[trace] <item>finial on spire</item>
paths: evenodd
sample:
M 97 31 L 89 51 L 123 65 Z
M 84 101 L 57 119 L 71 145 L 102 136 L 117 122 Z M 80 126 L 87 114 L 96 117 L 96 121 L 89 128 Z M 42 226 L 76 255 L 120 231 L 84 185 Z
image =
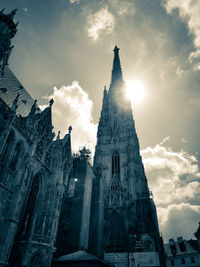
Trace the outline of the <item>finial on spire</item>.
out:
M 121 67 L 119 55 L 119 49 L 116 44 L 113 50 L 114 52 L 113 67 L 112 72 L 111 85 L 112 85 L 117 82 L 122 82 L 123 80 Z
M 51 100 L 50 98 L 49 105 L 51 108 L 54 102 L 53 97 Z
M 72 126 L 70 125 L 68 129 L 69 133 L 70 134 L 72 130 Z
M 8 15 L 13 18 L 16 13 L 17 9 L 13 9 L 15 10 L 12 10 L 10 14 Z
M 58 131 L 58 134 L 56 140 L 60 140 L 60 131 Z
M 115 48 L 113 50 L 115 54 L 118 54 L 120 49 L 116 46 L 118 45 L 115 45 Z
M 33 105 L 32 106 L 29 114 L 35 114 L 35 112 L 37 108 L 37 99 L 35 99 Z

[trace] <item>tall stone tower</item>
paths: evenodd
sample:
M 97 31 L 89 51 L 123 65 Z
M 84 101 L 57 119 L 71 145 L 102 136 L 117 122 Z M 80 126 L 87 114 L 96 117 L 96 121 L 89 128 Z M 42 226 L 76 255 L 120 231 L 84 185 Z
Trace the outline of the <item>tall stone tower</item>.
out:
M 104 88 L 103 102 L 100 120 L 98 125 L 97 142 L 94 160 L 94 170 L 96 177 L 93 182 L 91 229 L 91 250 L 100 256 L 103 256 L 109 261 L 116 264 L 116 266 L 135 266 L 129 265 L 131 261 L 138 266 L 148 266 L 142 264 L 142 258 L 147 257 L 151 262 L 154 261 L 156 265 L 149 265 L 150 266 L 160 266 L 161 243 L 155 206 L 151 194 L 149 190 L 140 152 L 138 139 L 135 128 L 130 101 L 125 98 L 125 85 L 123 78 L 119 55 L 119 48 L 115 45 L 111 83 L 108 91 Z M 120 261 L 122 265 L 116 263 Z

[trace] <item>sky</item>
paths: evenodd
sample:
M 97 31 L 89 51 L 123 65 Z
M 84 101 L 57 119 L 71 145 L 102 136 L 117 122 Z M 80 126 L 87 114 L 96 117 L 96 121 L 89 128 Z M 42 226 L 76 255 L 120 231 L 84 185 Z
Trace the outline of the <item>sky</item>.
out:
M 69 125 L 72 125 L 72 147 L 74 151 L 78 150 L 81 146 L 86 145 L 93 150 L 96 142 L 96 131 L 101 109 L 104 84 L 109 88 L 113 56 L 113 49 L 116 43 L 120 49 L 120 56 L 124 80 L 129 81 L 140 80 L 145 88 L 145 96 L 140 103 L 132 105 L 136 128 L 140 143 L 141 152 L 150 188 L 153 192 L 158 213 L 160 229 L 166 242 L 172 237 L 182 236 L 186 239 L 194 238 L 193 234 L 196 230 L 200 219 L 200 174 L 199 170 L 200 148 L 200 0 L 122 0 L 33 0 L 0 0 L 0 7 L 5 8 L 5 12 L 9 12 L 15 8 L 19 9 L 14 19 L 19 22 L 17 34 L 13 40 L 14 48 L 10 57 L 9 66 L 33 98 L 38 100 L 41 108 L 45 107 L 52 96 L 55 101 L 53 107 L 53 122 L 55 131 L 61 130 L 61 136 L 66 133 Z

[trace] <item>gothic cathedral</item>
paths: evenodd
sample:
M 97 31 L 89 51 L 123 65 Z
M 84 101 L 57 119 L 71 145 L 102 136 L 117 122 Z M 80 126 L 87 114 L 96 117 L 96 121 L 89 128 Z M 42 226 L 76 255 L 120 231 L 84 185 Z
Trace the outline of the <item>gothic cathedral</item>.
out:
M 89 160 L 89 151 L 84 146 L 79 154 L 71 155 L 71 125 L 68 132 L 61 140 L 59 132 L 56 138 L 53 131 L 52 118 L 52 111 L 53 99 L 50 100 L 49 105 L 42 111 L 23 86 L 7 66 L 10 53 L 12 49 L 11 40 L 16 34 L 16 25 L 13 20 L 16 10 L 6 15 L 3 9 L 0 13 L 0 34 L 4 37 L 0 41 L 0 266 L 26 267 L 97 266 L 112 266 L 121 267 L 136 266 L 145 267 L 149 266 L 164 267 L 165 262 L 162 237 L 159 232 L 156 210 L 152 195 L 149 189 L 140 153 L 138 139 L 135 128 L 130 101 L 125 98 L 125 88 L 119 55 L 119 48 L 115 45 L 111 83 L 108 91 L 104 88 L 103 102 L 97 135 L 97 141 L 93 167 Z

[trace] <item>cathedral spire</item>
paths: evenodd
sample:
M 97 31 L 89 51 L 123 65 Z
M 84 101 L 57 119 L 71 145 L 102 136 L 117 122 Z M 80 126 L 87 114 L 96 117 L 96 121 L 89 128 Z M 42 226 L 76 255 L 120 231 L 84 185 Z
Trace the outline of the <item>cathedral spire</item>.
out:
M 113 50 L 114 52 L 113 67 L 112 72 L 111 85 L 111 86 L 117 82 L 123 82 L 122 72 L 121 67 L 119 55 L 119 50 L 120 50 L 117 46 L 117 44 Z

